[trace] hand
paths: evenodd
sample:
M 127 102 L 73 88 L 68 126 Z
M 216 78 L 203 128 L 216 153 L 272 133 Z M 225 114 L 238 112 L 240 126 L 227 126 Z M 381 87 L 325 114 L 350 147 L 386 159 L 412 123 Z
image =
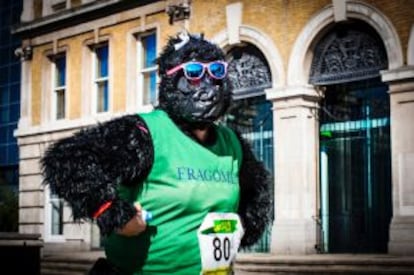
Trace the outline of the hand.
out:
M 140 204 L 136 202 L 135 206 L 137 210 L 137 214 L 120 229 L 117 230 L 117 233 L 123 236 L 129 237 L 138 235 L 146 229 L 146 223 L 144 219 L 143 221 L 142 214 L 142 208 Z

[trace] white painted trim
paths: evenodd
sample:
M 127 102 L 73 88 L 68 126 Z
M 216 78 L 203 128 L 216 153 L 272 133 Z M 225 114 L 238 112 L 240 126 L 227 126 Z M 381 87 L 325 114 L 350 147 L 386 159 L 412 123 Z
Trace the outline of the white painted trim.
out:
M 400 81 L 406 79 L 414 79 L 414 66 L 406 66 L 393 70 L 387 70 L 381 71 L 381 75 L 383 83 L 384 82 L 391 82 Z
M 238 3 L 233 3 L 226 6 L 226 19 L 228 38 L 228 43 L 231 45 L 236 44 L 240 42 L 239 31 L 240 26 L 242 22 L 243 4 L 240 2 L 236 2 Z
M 50 59 L 49 56 L 53 55 L 52 50 L 47 50 L 43 52 L 41 67 L 41 77 L 42 81 L 41 90 L 41 100 L 40 104 L 41 108 L 40 112 L 41 112 L 40 124 L 47 123 L 53 120 L 51 118 L 51 113 L 53 102 L 51 102 L 52 98 L 53 76 L 52 72 L 53 68 L 53 63 Z
M 31 103 L 32 95 L 32 71 L 31 73 L 32 61 L 30 60 L 25 60 L 21 62 L 21 71 L 22 71 L 21 75 L 20 96 L 21 94 L 20 101 L 21 102 L 20 109 L 20 118 L 18 124 L 18 129 L 25 128 L 31 125 L 31 119 L 32 101 Z
M 113 73 L 114 73 L 112 68 L 114 63 L 113 59 L 115 58 L 114 50 L 111 45 L 112 41 L 111 37 L 107 38 L 99 38 L 99 43 L 105 44 L 108 48 L 108 61 L 107 59 L 108 67 L 108 76 L 105 78 L 108 84 L 108 109 L 103 112 L 97 112 L 97 94 L 98 90 L 96 81 L 97 81 L 96 75 L 97 71 L 96 64 L 97 66 L 97 58 L 94 45 L 93 44 L 93 49 L 89 49 L 91 57 L 90 60 L 92 63 L 88 66 L 91 66 L 91 82 L 90 84 L 92 88 L 84 91 L 92 91 L 91 96 L 90 105 L 91 115 L 95 117 L 105 116 L 113 111 L 113 101 L 114 97 L 113 92 L 114 94 L 113 83 Z
M 317 36 L 329 25 L 334 24 L 334 11 L 331 4 L 320 11 L 308 22 L 299 35 L 294 44 L 289 60 L 287 79 L 288 86 L 303 85 L 308 84 L 310 66 L 313 55 L 311 48 L 312 44 L 316 42 Z M 366 3 L 354 0 L 349 0 L 346 5 L 347 17 L 361 20 L 367 23 L 375 29 L 381 37 L 386 49 L 389 65 L 389 69 L 397 68 L 403 65 L 403 55 L 400 40 L 394 27 L 388 18 L 375 8 Z
M 21 22 L 28 22 L 33 20 L 34 18 L 34 1 L 23 1 L 23 10 L 20 18 Z
M 374 28 L 381 37 L 386 49 L 388 60 L 389 65 L 389 69 L 394 69 L 404 65 L 402 49 L 400 39 L 396 30 L 392 23 L 387 16 L 380 11 L 374 7 L 368 4 L 361 1 L 354 0 L 348 2 L 347 7 L 348 14 L 350 18 L 356 18 L 366 22 Z
M 42 3 L 42 17 L 45 17 L 53 13 L 51 6 L 52 6 L 52 0 L 43 0 Z
M 51 218 L 50 189 L 47 185 L 44 188 L 44 210 L 46 211 L 43 211 L 44 215 L 44 224 L 43 228 L 44 230 L 43 234 L 45 243 L 46 242 L 65 242 L 66 240 L 64 234 L 60 235 L 52 235 L 51 230 Z
M 64 120 L 51 121 L 34 126 L 32 125 L 24 128 L 20 128 L 16 129 L 15 133 L 15 137 L 19 139 L 23 138 L 28 137 L 38 136 L 44 134 L 53 134 L 54 132 L 59 133 L 66 131 L 77 130 L 81 128 L 90 126 L 94 125 L 98 123 L 104 122 L 114 118 L 119 117 L 125 114 L 125 112 L 119 112 L 117 113 L 106 113 L 99 116 L 91 117 L 93 116 L 86 116 L 78 119 Z M 21 141 L 19 140 L 19 145 L 22 145 Z
M 98 27 L 103 28 L 139 18 L 147 15 L 161 12 L 165 10 L 166 6 L 164 1 L 158 1 L 158 2 L 128 10 L 94 20 L 64 28 L 57 31 L 31 38 L 31 45 L 33 46 L 40 45 L 52 42 L 55 39 L 60 40 L 69 37 L 92 31 Z M 33 22 L 33 24 L 28 25 L 16 30 L 15 32 L 28 31 L 33 28 L 40 27 L 45 24 L 49 24 L 51 20 L 44 20 L 37 22 Z M 61 19 L 72 17 L 78 14 L 74 12 L 61 17 Z M 113 0 L 112 0 L 102 2 L 101 6 L 112 4 L 108 1 L 115 1 Z M 99 4 L 91 6 L 91 10 L 99 8 Z M 88 12 L 88 9 L 82 9 L 79 13 Z
M 143 84 L 141 75 L 142 75 L 140 68 L 137 63 L 138 59 L 141 54 L 142 49 L 141 42 L 137 36 L 144 34 L 153 30 L 155 32 L 157 44 L 156 46 L 157 56 L 160 50 L 160 25 L 157 23 L 149 24 L 145 24 L 145 22 L 141 22 L 141 26 L 131 29 L 127 34 L 127 57 L 128 55 L 126 66 L 127 64 L 126 75 L 126 86 L 127 90 L 126 95 L 126 111 L 129 113 L 135 113 L 139 110 L 146 109 L 144 110 L 150 109 L 149 110 L 153 109 L 153 106 L 143 104 L 143 89 L 142 91 Z M 157 74 L 157 84 L 159 79 Z
M 284 86 L 285 82 L 285 76 L 283 66 L 283 62 L 279 51 L 272 39 L 263 32 L 253 27 L 245 25 L 241 25 L 239 29 L 239 33 L 241 42 L 245 41 L 250 43 L 256 46 L 263 54 L 268 62 L 270 70 L 272 77 L 272 87 L 275 88 Z M 223 30 L 211 39 L 212 42 L 217 44 L 222 48 L 226 48 L 230 49 L 231 45 L 228 37 L 227 30 Z
M 333 4 L 335 22 L 338 22 L 347 20 L 346 5 L 347 0 L 332 0 L 332 6 Z
M 64 88 L 63 86 L 64 92 L 64 114 L 63 118 L 59 119 L 57 119 L 57 97 L 56 92 L 62 87 L 56 87 L 56 64 L 53 60 L 51 63 L 51 82 L 52 80 L 51 89 L 51 111 L 50 118 L 51 116 L 51 121 L 56 121 L 64 119 L 68 119 L 68 113 L 69 109 L 68 109 L 70 105 L 68 101 L 69 98 L 68 93 L 69 87 L 68 85 L 70 82 L 67 77 L 68 77 L 68 60 L 69 62 L 68 56 L 68 52 L 66 51 L 64 52 L 58 53 L 64 55 L 66 60 L 64 61 L 66 62 L 65 71 L 66 82 Z
M 396 215 L 407 216 L 414 216 L 414 205 L 410 204 L 413 203 L 410 201 L 404 204 L 404 196 L 412 196 L 413 195 L 412 188 L 409 187 L 412 185 L 414 176 L 412 172 L 410 172 L 413 166 L 414 160 L 414 153 L 410 152 L 404 153 L 398 153 L 398 178 L 399 176 L 398 185 L 398 199 L 399 213 Z M 407 193 L 412 193 L 409 195 Z
M 407 64 L 410 65 L 414 65 L 414 23 L 411 27 L 409 39 L 407 50 Z

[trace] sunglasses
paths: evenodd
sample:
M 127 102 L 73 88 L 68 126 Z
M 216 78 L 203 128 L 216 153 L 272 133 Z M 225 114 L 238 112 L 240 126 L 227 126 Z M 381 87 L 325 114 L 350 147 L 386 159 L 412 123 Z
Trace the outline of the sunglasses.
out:
M 226 77 L 227 73 L 227 68 L 228 64 L 223 61 L 213 61 L 209 63 L 204 63 L 193 61 L 187 62 L 179 65 L 167 71 L 167 75 L 169 76 L 173 74 L 182 69 L 186 78 L 193 81 L 196 80 L 200 80 L 204 76 L 206 69 L 208 73 L 212 78 L 217 79 L 222 79 Z

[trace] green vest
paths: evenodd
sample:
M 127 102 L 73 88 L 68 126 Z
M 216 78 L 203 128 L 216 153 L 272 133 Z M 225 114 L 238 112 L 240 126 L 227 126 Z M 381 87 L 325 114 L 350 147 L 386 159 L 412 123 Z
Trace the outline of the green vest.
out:
M 163 111 L 158 110 L 140 115 L 146 122 L 152 138 L 154 149 L 154 161 L 153 166 L 147 178 L 139 188 L 120 187 L 119 193 L 121 197 L 132 202 L 136 201 L 141 203 L 142 208 L 153 213 L 153 219 L 148 224 L 146 231 L 135 237 L 124 237 L 113 233 L 104 241 L 107 258 L 122 270 L 124 274 L 166 274 L 195 275 L 200 273 L 201 265 L 197 231 L 207 213 L 212 212 L 237 212 L 239 200 L 239 173 L 242 157 L 241 147 L 238 138 L 232 130 L 224 126 L 214 125 L 218 137 L 214 145 L 204 147 L 185 135 Z

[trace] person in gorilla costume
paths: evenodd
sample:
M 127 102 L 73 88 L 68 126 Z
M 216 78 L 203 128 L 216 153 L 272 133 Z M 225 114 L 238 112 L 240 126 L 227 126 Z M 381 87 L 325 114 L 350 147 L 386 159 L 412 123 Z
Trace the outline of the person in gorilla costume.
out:
M 261 162 L 256 159 L 248 143 L 240 134 L 217 122 L 226 112 L 231 102 L 231 84 L 227 74 L 227 66 L 223 51 L 200 35 L 181 33 L 175 37 L 171 37 L 157 60 L 160 79 L 158 106 L 152 112 L 124 116 L 81 130 L 69 137 L 59 140 L 47 149 L 41 161 L 44 182 L 57 194 L 67 202 L 72 210 L 74 220 L 95 220 L 105 241 L 106 259 L 100 258 L 89 274 L 200 274 L 201 267 L 197 237 L 197 230 L 206 214 L 213 212 L 231 212 L 239 214 L 244 230 L 244 234 L 240 243 L 241 248 L 250 246 L 258 240 L 270 221 L 271 200 L 270 195 L 270 175 Z M 147 223 L 142 216 L 142 208 L 153 213 L 153 219 Z

